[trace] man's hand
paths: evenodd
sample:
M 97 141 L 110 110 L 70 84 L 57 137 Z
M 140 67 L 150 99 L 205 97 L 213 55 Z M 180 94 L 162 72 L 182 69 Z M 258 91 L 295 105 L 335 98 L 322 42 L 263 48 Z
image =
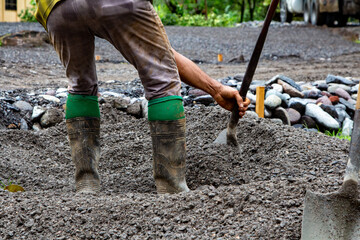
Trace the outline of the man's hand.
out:
M 228 86 L 222 85 L 221 85 L 217 91 L 213 96 L 213 97 L 220 106 L 227 110 L 232 111 L 235 105 L 236 102 L 239 107 L 239 112 L 240 118 L 244 116 L 249 104 L 250 104 L 250 101 L 247 97 L 245 101 L 244 101 L 237 90 Z
M 213 79 L 200 69 L 197 65 L 187 58 L 172 49 L 179 72 L 180 77 L 182 81 L 189 85 L 202 90 L 206 92 L 212 96 L 217 102 L 220 106 L 230 111 L 232 111 L 236 103 L 239 107 L 239 115 L 240 117 L 244 116 L 245 112 L 250 102 L 249 98 L 244 102 L 241 97 L 238 91 L 228 86 L 223 85 L 214 79 Z

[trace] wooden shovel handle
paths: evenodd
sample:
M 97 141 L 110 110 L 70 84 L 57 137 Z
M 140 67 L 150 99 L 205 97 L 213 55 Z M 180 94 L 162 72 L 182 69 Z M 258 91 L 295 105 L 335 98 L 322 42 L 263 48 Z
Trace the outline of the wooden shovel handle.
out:
M 248 91 L 253 77 L 263 48 L 266 38 L 271 21 L 275 13 L 279 0 L 272 0 L 270 5 L 260 34 L 258 38 L 253 52 L 247 67 L 240 90 L 239 91 L 240 95 L 245 101 L 246 95 Z M 228 125 L 229 128 L 235 128 L 239 120 L 239 112 L 237 104 L 233 110 Z

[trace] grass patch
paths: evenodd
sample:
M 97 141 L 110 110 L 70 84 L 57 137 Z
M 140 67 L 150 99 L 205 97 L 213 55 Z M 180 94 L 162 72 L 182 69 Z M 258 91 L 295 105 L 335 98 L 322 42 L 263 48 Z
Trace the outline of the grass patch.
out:
M 350 141 L 351 141 L 351 136 L 347 136 L 342 134 L 342 129 L 337 130 L 339 131 L 333 131 L 331 132 L 327 130 L 326 132 L 325 130 L 325 133 L 326 135 L 331 137 L 335 137 L 339 139 L 344 139 Z

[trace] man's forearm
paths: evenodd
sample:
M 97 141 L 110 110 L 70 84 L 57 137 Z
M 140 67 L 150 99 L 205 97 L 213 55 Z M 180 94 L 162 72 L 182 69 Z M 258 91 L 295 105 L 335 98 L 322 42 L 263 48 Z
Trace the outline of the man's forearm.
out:
M 191 60 L 180 54 L 173 49 L 172 50 L 175 56 L 175 60 L 177 65 L 180 77 L 183 82 L 189 85 L 202 90 L 208 93 L 213 96 L 218 92 L 221 85 L 219 82 L 213 79 L 204 72 L 193 62 Z

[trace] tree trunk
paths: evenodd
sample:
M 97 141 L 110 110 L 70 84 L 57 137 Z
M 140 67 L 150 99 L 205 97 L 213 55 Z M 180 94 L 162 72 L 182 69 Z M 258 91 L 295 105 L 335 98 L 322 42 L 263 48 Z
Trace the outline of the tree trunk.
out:
M 244 17 L 245 5 L 245 0 L 241 0 L 240 3 L 240 11 L 241 9 L 240 14 L 240 22 L 243 22 L 244 21 Z
M 254 13 L 256 2 L 256 0 L 248 0 L 249 7 L 250 19 L 252 22 L 254 19 Z

